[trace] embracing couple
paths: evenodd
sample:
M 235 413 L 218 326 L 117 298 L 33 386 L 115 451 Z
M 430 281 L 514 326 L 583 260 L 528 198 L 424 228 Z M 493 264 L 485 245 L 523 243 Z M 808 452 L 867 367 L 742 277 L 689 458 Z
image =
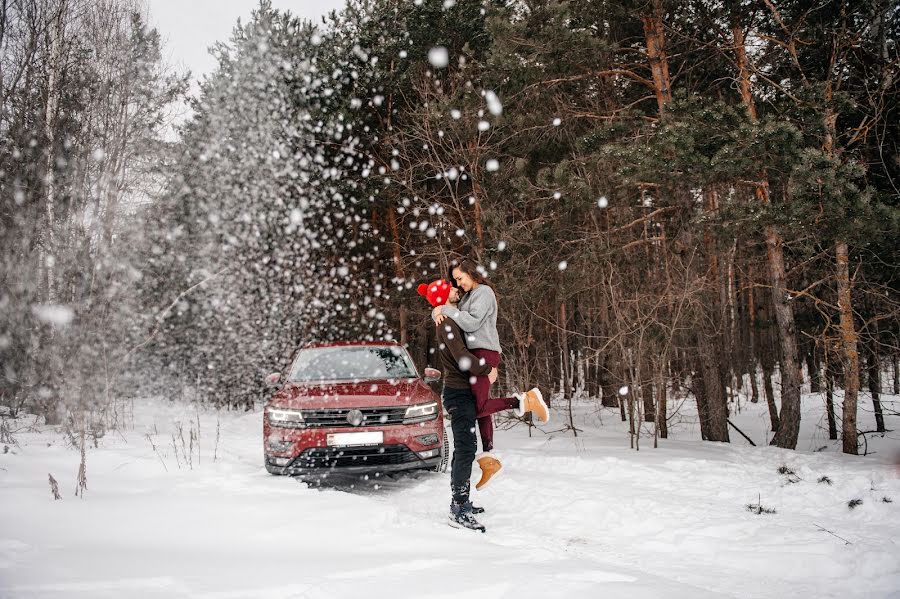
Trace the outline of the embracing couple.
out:
M 490 398 L 490 386 L 496 381 L 501 357 L 501 350 L 497 328 L 498 302 L 494 291 L 471 259 L 450 268 L 450 281 L 440 280 L 418 286 L 418 293 L 426 298 L 433 307 L 432 316 L 436 324 L 440 363 L 444 373 L 443 404 L 450 416 L 454 439 L 454 449 L 451 470 L 451 524 L 484 532 L 474 515 L 483 512 L 483 508 L 474 507 L 469 499 L 471 467 L 476 458 L 483 474 L 475 489 L 481 490 L 501 470 L 502 464 L 493 454 L 493 413 L 513 408 L 519 417 L 530 411 L 537 422 L 544 424 L 549 421 L 549 411 L 540 391 L 536 388 L 507 398 Z M 480 432 L 483 452 L 476 456 L 477 442 L 475 433 L 476 421 Z

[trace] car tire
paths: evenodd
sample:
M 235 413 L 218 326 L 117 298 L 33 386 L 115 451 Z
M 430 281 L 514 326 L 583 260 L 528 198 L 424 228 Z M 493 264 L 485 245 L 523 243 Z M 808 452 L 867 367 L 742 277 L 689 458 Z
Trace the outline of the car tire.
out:
M 433 469 L 434 472 L 443 473 L 447 471 L 450 455 L 450 430 L 445 425 L 443 433 L 443 441 L 441 449 L 441 460 Z

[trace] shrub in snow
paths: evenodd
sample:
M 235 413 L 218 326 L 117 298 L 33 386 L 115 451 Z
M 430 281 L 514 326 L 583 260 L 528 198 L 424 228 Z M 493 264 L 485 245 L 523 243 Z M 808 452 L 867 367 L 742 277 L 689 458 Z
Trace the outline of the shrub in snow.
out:
M 765 514 L 775 514 L 777 511 L 773 508 L 764 507 L 761 503 L 761 496 L 756 504 L 752 503 L 746 505 L 747 510 L 758 515 Z
M 778 469 L 778 473 L 784 475 L 788 484 L 796 483 L 802 480 L 793 470 L 785 465 L 783 465 Z

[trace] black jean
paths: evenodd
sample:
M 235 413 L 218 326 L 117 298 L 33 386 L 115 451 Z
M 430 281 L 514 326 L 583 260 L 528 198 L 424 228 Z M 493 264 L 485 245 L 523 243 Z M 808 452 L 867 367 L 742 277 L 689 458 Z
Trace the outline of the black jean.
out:
M 469 482 L 471 475 L 473 462 L 476 454 L 477 442 L 475 431 L 476 423 L 476 403 L 471 388 L 459 389 L 444 387 L 442 395 L 443 404 L 451 418 L 451 426 L 454 438 L 454 447 L 451 465 L 451 488 L 454 502 L 460 504 L 465 503 L 469 497 Z

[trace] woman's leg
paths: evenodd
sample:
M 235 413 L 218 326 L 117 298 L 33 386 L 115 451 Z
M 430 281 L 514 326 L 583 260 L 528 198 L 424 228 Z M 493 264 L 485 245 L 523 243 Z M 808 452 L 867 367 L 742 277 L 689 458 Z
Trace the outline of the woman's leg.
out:
M 511 398 L 489 398 L 483 402 L 478 403 L 478 411 L 477 416 L 480 420 L 483 417 L 489 417 L 493 414 L 502 411 L 516 408 L 519 406 L 519 402 L 518 398 L 513 397 Z
M 476 396 L 476 400 L 477 416 L 479 420 L 479 427 L 482 418 L 487 418 L 492 423 L 489 417 L 493 414 L 502 411 L 515 408 L 519 406 L 519 401 L 516 397 L 496 398 L 490 398 L 490 383 L 487 377 L 477 377 L 476 384 L 480 386 L 478 391 L 475 390 L 475 385 L 473 385 L 473 392 Z M 484 359 L 487 363 L 493 367 L 499 367 L 502 358 L 500 353 L 495 351 L 480 349 L 476 349 L 471 352 L 478 357 Z M 480 379 L 484 378 L 483 391 Z
M 490 398 L 490 382 L 487 376 L 479 376 L 471 387 L 476 400 L 477 420 L 482 443 L 482 450 L 489 453 L 493 448 L 493 427 L 492 414 L 505 410 L 518 407 L 518 398 Z M 501 361 L 501 353 L 484 349 L 476 349 L 471 352 L 477 357 L 485 360 L 491 367 L 498 367 Z
M 475 381 L 471 386 L 472 392 L 475 398 L 476 411 L 480 411 L 481 406 L 487 401 L 489 401 L 490 387 L 490 382 L 487 376 L 477 376 Z M 488 415 L 483 417 L 478 417 L 477 421 L 482 444 L 482 450 L 489 453 L 493 448 L 493 425 L 491 416 Z M 477 356 L 478 349 L 472 352 Z

